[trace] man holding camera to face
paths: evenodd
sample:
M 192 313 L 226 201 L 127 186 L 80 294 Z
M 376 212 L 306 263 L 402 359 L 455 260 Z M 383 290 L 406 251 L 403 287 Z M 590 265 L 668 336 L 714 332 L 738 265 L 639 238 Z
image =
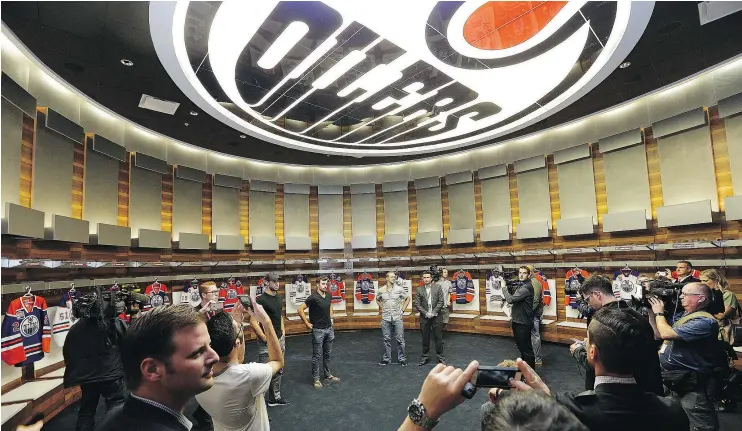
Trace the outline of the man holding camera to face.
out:
M 655 297 L 648 298 L 652 308 L 650 319 L 656 338 L 664 340 L 660 353 L 660 363 L 664 384 L 678 396 L 694 430 L 717 430 L 719 425 L 717 415 L 707 389 L 710 380 L 714 378 L 715 371 L 726 366 L 727 359 L 718 339 L 719 329 L 718 323 L 713 315 L 720 306 L 712 297 L 712 290 L 704 284 L 692 282 L 683 286 L 679 296 L 683 311 L 672 316 L 669 322 L 665 316 L 665 302 Z
M 270 427 L 264 396 L 272 387 L 272 379 L 283 369 L 284 359 L 281 345 L 270 316 L 259 303 L 254 304 L 254 308 L 242 306 L 245 302 L 250 306 L 253 301 L 241 298 L 241 302 L 236 304 L 231 314 L 221 311 L 216 313 L 206 324 L 211 341 L 210 346 L 219 356 L 219 362 L 213 366 L 213 386 L 206 391 L 196 395 L 196 400 L 211 416 L 214 422 L 215 429 L 232 431 L 263 430 L 268 431 Z M 244 311 L 249 312 L 250 320 L 261 324 L 265 335 L 269 359 L 266 363 L 251 363 L 243 364 L 245 353 L 244 335 L 242 325 Z

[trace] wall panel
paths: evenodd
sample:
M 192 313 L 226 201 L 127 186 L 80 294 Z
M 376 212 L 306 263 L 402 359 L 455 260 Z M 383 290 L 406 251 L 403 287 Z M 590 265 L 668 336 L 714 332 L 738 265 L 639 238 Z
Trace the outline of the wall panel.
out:
M 250 236 L 276 236 L 275 201 L 275 193 L 251 190 L 249 196 L 249 224 Z
M 711 200 L 712 211 L 718 211 L 719 207 L 709 129 L 704 126 L 666 137 L 658 138 L 659 157 L 662 186 L 663 205 L 665 206 L 705 200 Z
M 90 222 L 90 232 L 94 234 L 97 230 L 96 223 L 102 223 L 117 226 L 118 210 L 118 196 L 119 186 L 118 182 L 120 161 L 109 157 L 92 150 L 92 145 L 88 142 L 85 155 L 84 190 L 83 219 Z
M 592 158 L 590 158 L 564 163 L 557 165 L 559 198 L 560 204 L 560 215 L 562 219 L 566 219 L 592 216 L 597 223 L 597 216 L 596 197 L 593 164 Z
M 162 194 L 163 190 L 162 181 L 162 174 L 131 166 L 130 168 L 129 213 L 129 225 L 132 231 L 132 235 L 136 236 L 139 229 L 161 230 L 162 224 Z
M 648 171 L 647 166 L 647 158 L 643 144 L 628 148 L 603 154 L 608 214 L 637 210 L 645 210 L 649 219 L 651 216 L 651 208 Z
M 173 239 L 177 241 L 181 232 L 198 234 L 202 233 L 202 205 L 203 183 L 191 181 L 175 177 L 173 187 L 173 223 L 172 227 Z
M 450 229 L 456 230 L 459 229 L 472 229 L 476 227 L 475 203 L 474 196 L 474 187 L 472 182 L 466 182 L 448 186 L 448 206 Z
M 212 221 L 212 239 L 217 235 L 227 235 L 240 236 L 240 190 L 233 188 L 217 186 L 212 186 L 212 209 L 211 213 Z
M 376 231 L 376 194 L 351 194 L 351 225 L 352 235 L 374 235 Z
M 343 194 L 320 194 L 318 197 L 319 219 L 319 234 L 321 237 L 328 236 L 343 236 Z
M 284 235 L 287 237 L 310 237 L 309 220 L 309 194 L 302 194 L 284 193 Z
M 41 127 L 37 127 L 37 134 L 34 154 L 32 204 L 33 208 L 45 212 L 45 223 L 47 227 L 51 226 L 52 214 L 70 217 L 72 216 L 72 193 L 74 142 L 57 133 Z
M 24 114 L 17 108 L 2 98 L 0 131 L 1 135 L 1 151 L 2 169 L 0 169 L 1 194 L 2 216 L 5 217 L 5 202 L 20 204 L 21 161 L 23 130 L 23 118 Z
M 438 231 L 442 232 L 443 228 L 442 215 L 442 208 L 440 187 L 432 187 L 434 188 L 416 189 L 417 215 L 417 232 L 425 232 Z
M 547 168 L 542 168 L 516 174 L 517 181 L 519 208 L 520 224 L 543 221 L 547 221 L 551 228 L 551 209 L 549 188 L 548 173 Z
M 495 226 L 512 225 L 510 198 L 510 189 L 508 175 L 501 177 L 483 180 L 481 182 L 482 196 L 481 200 L 482 204 L 482 220 L 483 226 Z
M 727 144 L 729 155 L 734 195 L 742 195 L 742 115 L 737 115 L 725 119 L 725 124 Z
M 409 214 L 408 195 L 407 191 L 399 191 L 397 192 L 387 192 L 383 194 L 384 198 L 384 206 L 383 210 L 384 216 L 384 231 L 386 235 L 395 234 L 405 234 L 409 235 L 410 231 L 410 221 Z

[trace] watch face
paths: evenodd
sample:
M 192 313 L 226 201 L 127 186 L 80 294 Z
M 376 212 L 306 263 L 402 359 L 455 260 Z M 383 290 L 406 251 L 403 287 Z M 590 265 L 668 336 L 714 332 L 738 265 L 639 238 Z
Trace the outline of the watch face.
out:
M 422 406 L 417 400 L 413 400 L 413 402 L 409 405 L 408 409 L 408 413 L 411 420 L 415 423 L 419 423 L 423 419 L 424 415 L 424 411 Z

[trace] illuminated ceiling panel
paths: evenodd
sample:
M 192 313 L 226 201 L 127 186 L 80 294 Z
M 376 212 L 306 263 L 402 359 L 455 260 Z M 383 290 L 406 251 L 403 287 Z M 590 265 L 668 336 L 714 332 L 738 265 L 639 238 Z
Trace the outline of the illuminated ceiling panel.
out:
M 444 151 L 488 141 L 532 124 L 566 107 L 602 81 L 625 58 L 643 33 L 653 9 L 653 2 L 470 2 L 398 1 L 353 2 L 334 0 L 319 2 L 294 2 L 263 0 L 259 2 L 229 1 L 218 3 L 190 2 L 151 2 L 150 7 L 150 30 L 157 54 L 172 79 L 198 106 L 232 128 L 286 147 L 326 153 L 365 156 L 395 156 Z

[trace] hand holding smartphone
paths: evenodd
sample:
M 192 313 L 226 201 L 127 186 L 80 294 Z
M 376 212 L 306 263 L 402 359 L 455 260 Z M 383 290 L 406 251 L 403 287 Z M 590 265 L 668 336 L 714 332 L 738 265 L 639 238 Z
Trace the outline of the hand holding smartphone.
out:
M 522 373 L 518 368 L 514 367 L 484 366 L 479 366 L 473 375 L 471 381 L 467 383 L 461 393 L 461 395 L 468 399 L 472 398 L 479 387 L 486 388 L 491 388 L 510 389 L 509 380 L 513 379 L 517 381 L 523 381 L 523 377 Z

